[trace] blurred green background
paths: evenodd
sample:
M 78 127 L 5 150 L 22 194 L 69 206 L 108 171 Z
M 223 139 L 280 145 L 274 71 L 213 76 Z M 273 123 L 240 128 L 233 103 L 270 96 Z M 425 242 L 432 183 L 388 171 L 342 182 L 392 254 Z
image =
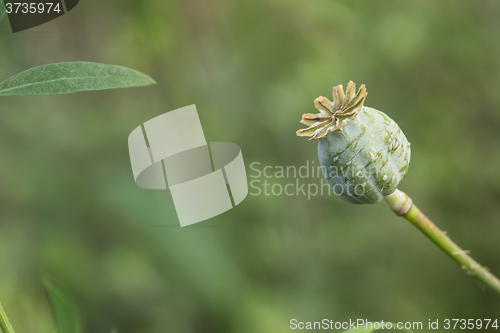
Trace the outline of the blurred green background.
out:
M 316 159 L 316 143 L 295 136 L 302 113 L 315 111 L 312 101 L 320 95 L 330 96 L 332 86 L 353 81 L 366 84 L 369 94 L 365 104 L 381 110 L 397 121 L 413 145 L 409 174 L 399 187 L 411 195 L 420 208 L 478 261 L 500 275 L 500 19 L 500 2 L 494 0 L 344 1 L 261 0 L 247 1 L 168 0 L 83 0 L 72 12 L 48 24 L 12 35 L 6 18 L 0 24 L 0 81 L 36 65 L 62 61 L 90 61 L 127 66 L 151 75 L 159 84 L 152 87 L 48 97 L 9 97 L 0 99 L 0 298 L 17 332 L 54 332 L 40 277 L 44 276 L 58 284 L 79 306 L 86 332 L 108 332 L 114 326 L 121 332 L 237 332 L 288 332 L 292 317 L 300 321 L 366 319 L 372 321 L 422 321 L 450 318 L 500 318 L 500 298 L 480 285 L 407 222 L 391 213 L 386 204 L 354 206 L 332 196 L 250 196 L 233 210 L 192 227 L 180 228 L 169 191 L 142 190 L 134 184 L 128 155 L 127 136 L 136 126 L 162 113 L 196 103 L 207 140 L 236 142 L 242 149 L 249 176 L 256 174 L 249 167 L 252 162 L 273 166 L 301 166 Z M 269 179 L 268 183 L 287 183 L 295 179 Z

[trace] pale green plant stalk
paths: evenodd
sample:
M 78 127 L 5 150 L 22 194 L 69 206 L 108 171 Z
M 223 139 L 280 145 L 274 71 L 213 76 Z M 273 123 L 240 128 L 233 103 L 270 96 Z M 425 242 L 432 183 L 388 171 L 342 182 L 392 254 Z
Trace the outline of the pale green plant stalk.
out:
M 489 271 L 486 267 L 482 266 L 469 255 L 469 251 L 463 250 L 456 244 L 425 215 L 420 210 L 417 206 L 413 204 L 412 199 L 405 193 L 397 189 L 395 192 L 385 197 L 385 199 L 389 204 L 391 209 L 399 216 L 401 216 L 410 222 L 415 226 L 440 248 L 464 270 L 470 275 L 475 277 L 479 281 L 493 290 L 500 295 L 500 280 Z
M 14 329 L 13 328 L 1 303 L 0 304 L 0 326 L 3 332 L 4 333 L 15 333 Z

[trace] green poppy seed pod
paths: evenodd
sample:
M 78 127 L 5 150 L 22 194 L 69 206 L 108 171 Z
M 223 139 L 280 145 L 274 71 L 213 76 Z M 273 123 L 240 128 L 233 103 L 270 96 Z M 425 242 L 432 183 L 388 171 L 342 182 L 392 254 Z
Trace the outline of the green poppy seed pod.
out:
M 333 192 L 349 202 L 358 204 L 363 203 L 376 203 L 380 201 L 386 196 L 393 193 L 407 172 L 410 160 L 410 144 L 396 122 L 380 111 L 363 105 L 367 94 L 365 86 L 361 85 L 357 93 L 355 84 L 351 81 L 347 86 L 345 95 L 342 85 L 333 88 L 333 103 L 324 97 L 319 97 L 314 102 L 319 114 L 304 114 L 300 122 L 310 127 L 297 131 L 297 136 L 309 136 L 310 140 L 319 139 L 318 155 L 324 176 Z

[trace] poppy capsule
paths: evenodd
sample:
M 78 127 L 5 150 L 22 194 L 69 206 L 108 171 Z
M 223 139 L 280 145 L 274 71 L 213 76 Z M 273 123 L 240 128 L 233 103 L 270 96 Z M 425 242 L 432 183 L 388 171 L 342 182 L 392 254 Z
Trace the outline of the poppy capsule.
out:
M 325 179 L 334 193 L 349 202 L 358 204 L 365 203 L 376 203 L 395 191 L 399 183 L 407 173 L 411 155 L 410 144 L 402 131 L 396 123 L 384 113 L 375 109 L 363 105 L 367 94 L 365 86 L 361 85 L 357 93 L 354 82 L 349 81 L 345 94 L 342 85 L 333 88 L 333 103 L 324 97 L 317 98 L 314 102 L 319 114 L 304 114 L 300 122 L 310 127 L 297 131 L 297 136 L 308 136 L 312 140 L 319 140 L 318 149 L 318 156 Z

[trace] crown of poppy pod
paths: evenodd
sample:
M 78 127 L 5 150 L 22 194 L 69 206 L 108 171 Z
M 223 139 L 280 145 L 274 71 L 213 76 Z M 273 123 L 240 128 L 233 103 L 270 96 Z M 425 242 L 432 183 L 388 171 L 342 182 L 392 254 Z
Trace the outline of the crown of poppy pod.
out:
M 344 125 L 350 120 L 354 118 L 362 110 L 367 94 L 365 85 L 361 85 L 356 94 L 356 86 L 354 82 L 350 81 L 347 86 L 345 95 L 341 84 L 333 88 L 333 102 L 322 96 L 317 98 L 314 102 L 315 106 L 320 112 L 319 114 L 308 113 L 303 115 L 301 122 L 310 127 L 296 131 L 298 136 L 309 136 L 310 140 L 322 138 L 330 132 L 337 130 L 341 130 Z

